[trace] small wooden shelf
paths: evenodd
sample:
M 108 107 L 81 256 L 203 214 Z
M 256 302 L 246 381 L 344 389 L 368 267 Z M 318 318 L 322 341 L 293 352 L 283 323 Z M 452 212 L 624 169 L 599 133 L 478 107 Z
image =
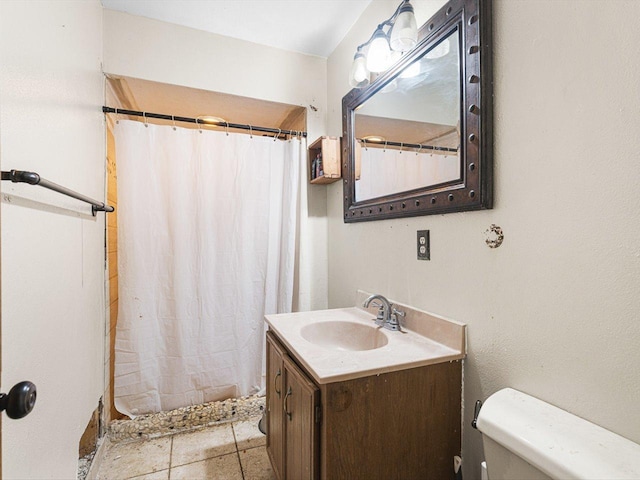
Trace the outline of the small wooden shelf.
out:
M 340 162 L 341 158 L 340 151 L 340 139 L 336 137 L 321 136 L 308 147 L 308 166 L 310 183 L 315 184 L 327 184 L 335 182 L 341 178 L 341 169 Z M 322 175 L 316 175 L 315 167 L 317 159 L 321 160 Z

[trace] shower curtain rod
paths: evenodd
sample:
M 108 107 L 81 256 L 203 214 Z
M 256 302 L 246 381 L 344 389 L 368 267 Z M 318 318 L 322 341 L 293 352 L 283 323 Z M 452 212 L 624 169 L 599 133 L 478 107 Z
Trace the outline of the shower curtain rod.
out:
M 12 170 L 10 171 L 1 171 L 1 180 L 9 180 L 14 183 L 27 183 L 33 185 L 37 185 L 49 189 L 92 205 L 92 213 L 94 217 L 97 211 L 114 212 L 114 207 L 103 203 L 85 196 L 67 188 L 45 179 L 35 172 Z
M 104 106 L 102 109 L 104 113 L 111 113 L 148 118 L 153 118 L 174 121 L 199 124 L 207 126 L 214 126 L 253 131 L 271 133 L 279 135 L 285 135 L 307 137 L 307 131 L 286 130 L 249 125 L 224 122 L 225 123 L 208 123 L 200 118 L 194 118 L 146 112 L 121 109 Z
M 377 147 L 391 147 L 391 146 L 404 148 L 419 149 L 418 152 L 423 149 L 428 150 L 434 151 L 451 152 L 456 152 L 459 150 L 456 148 L 446 147 L 429 145 L 425 144 L 418 144 L 406 143 L 391 141 L 375 141 L 367 140 L 363 139 L 355 139 L 363 143 L 364 147 L 372 146 Z

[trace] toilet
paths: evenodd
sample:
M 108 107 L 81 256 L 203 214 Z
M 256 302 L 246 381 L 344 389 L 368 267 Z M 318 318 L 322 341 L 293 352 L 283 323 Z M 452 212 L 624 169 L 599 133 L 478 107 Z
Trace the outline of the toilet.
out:
M 511 388 L 506 388 L 491 395 L 477 412 L 476 426 L 482 433 L 488 480 L 543 480 L 551 479 L 640 480 L 640 445 L 554 406 Z

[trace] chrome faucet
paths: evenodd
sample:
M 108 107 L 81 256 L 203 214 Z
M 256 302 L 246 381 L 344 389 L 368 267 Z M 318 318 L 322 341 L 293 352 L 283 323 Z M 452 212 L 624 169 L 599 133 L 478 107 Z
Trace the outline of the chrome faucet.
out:
M 379 307 L 377 316 L 376 320 L 376 324 L 383 326 L 390 320 L 391 306 L 388 300 L 383 296 L 379 294 L 374 294 L 369 297 L 364 301 L 363 306 L 364 308 L 368 308 L 371 302 L 376 299 L 383 303 L 374 303 L 374 305 Z
M 375 294 L 370 296 L 364 301 L 363 306 L 364 308 L 368 308 L 370 304 L 374 300 L 378 300 L 382 303 L 374 303 L 373 306 L 378 306 L 378 312 L 375 320 L 376 324 L 388 329 L 396 331 L 402 331 L 400 322 L 398 320 L 398 316 L 404 317 L 406 313 L 396 309 L 385 297 L 379 294 Z

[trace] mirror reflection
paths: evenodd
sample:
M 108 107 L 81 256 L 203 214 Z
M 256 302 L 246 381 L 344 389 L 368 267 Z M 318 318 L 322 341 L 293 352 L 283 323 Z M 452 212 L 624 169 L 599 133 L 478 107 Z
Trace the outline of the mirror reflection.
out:
M 355 179 L 355 201 L 362 201 L 437 185 L 460 182 L 462 175 L 462 165 L 460 156 L 461 78 L 459 29 L 455 28 L 452 32 L 393 77 L 373 95 L 355 109 L 355 139 L 361 145 L 359 162 L 356 158 Z

